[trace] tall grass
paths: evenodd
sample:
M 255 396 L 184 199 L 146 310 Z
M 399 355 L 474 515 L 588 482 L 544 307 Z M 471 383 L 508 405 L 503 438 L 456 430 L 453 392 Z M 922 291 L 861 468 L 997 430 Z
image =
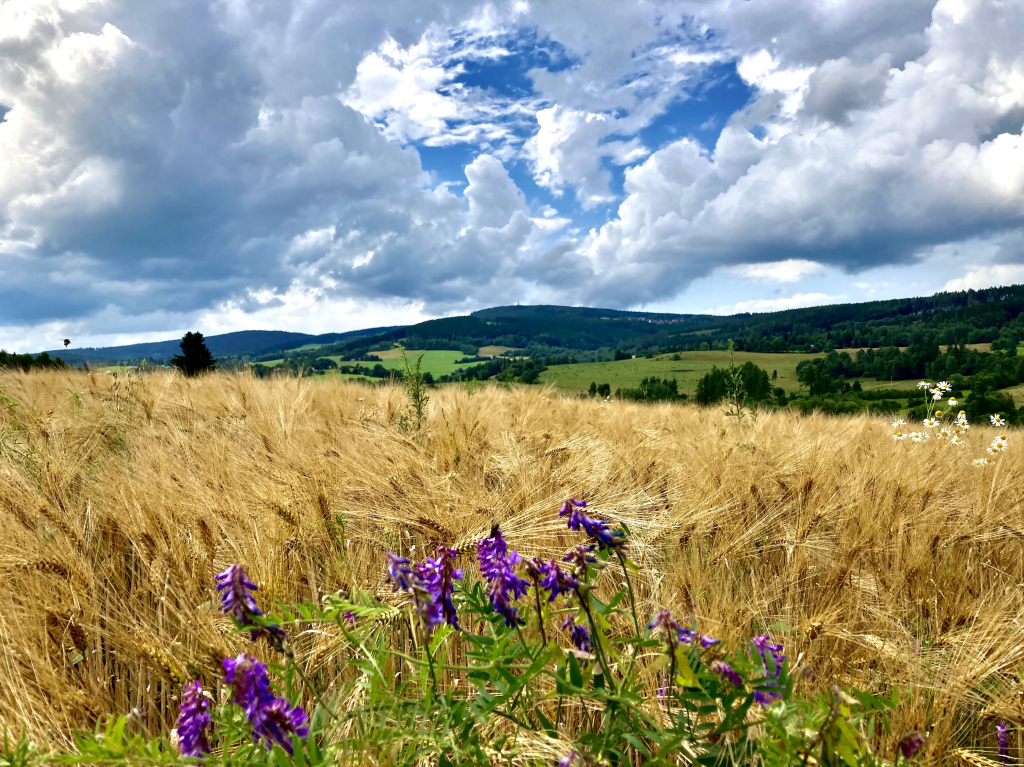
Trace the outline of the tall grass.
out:
M 196 676 L 214 686 L 222 659 L 249 646 L 218 613 L 212 575 L 240 561 L 259 585 L 262 605 L 364 588 L 392 600 L 383 572 L 384 551 L 418 554 L 444 544 L 465 550 L 499 522 L 510 544 L 525 555 L 560 556 L 573 540 L 555 514 L 564 497 L 584 497 L 600 515 L 631 528 L 633 559 L 641 565 L 637 597 L 647 617 L 663 606 L 699 620 L 703 630 L 734 644 L 766 630 L 814 672 L 807 684 L 825 689 L 836 683 L 886 692 L 893 683 L 913 693 L 892 715 L 892 736 L 878 736 L 888 750 L 907 729 L 930 731 L 929 752 L 941 762 L 961 746 L 994 757 L 994 721 L 1023 724 L 1024 461 L 1016 434 L 995 467 L 974 468 L 970 461 L 995 433 L 979 425 L 970 431 L 970 450 L 941 443 L 895 443 L 887 424 L 864 417 L 840 419 L 767 412 L 740 420 L 695 407 L 629 405 L 561 398 L 547 389 L 434 389 L 421 430 L 405 429 L 408 402 L 401 388 L 217 374 L 194 380 L 167 374 L 124 377 L 95 373 L 0 374 L 0 724 L 54 745 L 69 744 L 72 728 L 91 727 L 98 717 L 133 710 L 154 734 L 173 726 L 180 683 Z M 343 672 L 337 662 L 341 638 L 328 632 L 295 637 L 295 648 L 308 676 L 324 680 Z

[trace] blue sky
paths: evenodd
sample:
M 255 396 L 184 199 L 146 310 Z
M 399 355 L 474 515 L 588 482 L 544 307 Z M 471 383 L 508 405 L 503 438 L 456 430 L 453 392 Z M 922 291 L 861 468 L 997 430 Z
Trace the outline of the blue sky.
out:
M 373 4 L 314 0 L 255 3 L 19 0 L 0 6 L 0 347 L 21 351 L 53 348 L 65 336 L 84 346 L 173 337 L 190 328 L 215 333 L 254 327 L 324 332 L 450 315 L 496 304 L 541 302 L 687 312 L 761 311 L 1024 282 L 1024 5 L 990 0 L 835 0 L 646 0 L 636 3 L 401 1 Z

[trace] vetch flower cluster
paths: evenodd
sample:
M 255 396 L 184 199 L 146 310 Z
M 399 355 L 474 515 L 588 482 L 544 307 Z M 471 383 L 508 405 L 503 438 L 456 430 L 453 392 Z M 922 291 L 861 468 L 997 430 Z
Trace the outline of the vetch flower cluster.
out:
M 464 579 L 464 570 L 454 567 L 457 552 L 449 547 L 442 546 L 437 549 L 435 558 L 430 557 L 410 567 L 410 559 L 387 552 L 388 568 L 388 578 L 393 584 L 393 591 L 406 591 L 412 593 L 417 613 L 429 630 L 445 622 L 456 629 L 460 628 L 454 601 L 454 581 Z
M 266 666 L 253 657 L 243 653 L 236 658 L 223 659 L 226 682 L 231 685 L 233 702 L 242 707 L 252 728 L 254 743 L 261 742 L 269 748 L 276 744 L 292 755 L 294 738 L 308 737 L 307 717 L 304 709 L 272 694 Z M 236 563 L 215 577 L 222 614 L 232 618 L 238 627 L 247 631 L 254 642 L 260 636 L 266 636 L 275 649 L 284 653 L 284 631 L 277 625 L 257 623 L 255 619 L 265 617 L 255 601 L 254 592 L 258 590 L 241 565 Z M 211 751 L 207 732 L 210 725 L 209 702 L 199 681 L 195 680 L 183 684 L 177 726 L 178 746 L 185 757 L 202 758 Z
M 782 692 L 778 681 L 782 672 L 782 666 L 786 659 L 782 644 L 771 644 L 768 635 L 753 637 L 752 643 L 762 661 L 765 671 L 767 682 L 761 685 L 767 689 L 756 691 L 754 696 L 756 701 L 763 706 L 768 706 L 774 701 L 782 698 Z
M 225 680 L 232 687 L 233 701 L 243 709 L 252 727 L 254 742 L 262 742 L 268 747 L 278 744 L 289 754 L 293 753 L 293 737 L 303 738 L 308 736 L 307 715 L 300 706 L 293 707 L 287 699 L 274 696 L 270 689 L 267 667 L 252 656 L 242 654 L 235 658 L 224 659 Z
M 588 516 L 583 510 L 587 507 L 587 502 L 571 498 L 563 502 L 558 517 L 568 517 L 567 524 L 570 530 L 577 531 L 582 529 L 593 539 L 597 542 L 600 548 L 619 548 L 625 545 L 624 533 L 620 531 L 611 531 L 607 520 L 596 520 Z
M 521 560 L 517 551 L 508 552 L 507 545 L 497 525 L 492 528 L 491 536 L 479 542 L 477 549 L 481 573 L 490 585 L 489 596 L 494 610 L 504 618 L 507 626 L 511 627 L 522 624 L 516 607 L 512 603 L 526 594 L 530 584 L 515 574 L 514 567 Z
M 176 726 L 179 747 L 182 754 L 187 757 L 201 758 L 210 753 L 210 749 L 207 732 L 211 721 L 209 710 L 210 702 L 206 697 L 198 680 L 184 683 L 179 707 L 180 713 Z

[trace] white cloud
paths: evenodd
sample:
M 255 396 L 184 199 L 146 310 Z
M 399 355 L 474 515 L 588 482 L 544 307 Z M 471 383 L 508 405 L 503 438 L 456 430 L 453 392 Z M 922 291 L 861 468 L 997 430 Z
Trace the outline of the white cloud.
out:
M 818 263 L 803 259 L 789 259 L 781 261 L 764 263 L 741 264 L 731 267 L 727 267 L 725 271 L 748 280 L 777 283 L 798 282 L 806 276 L 822 272 L 824 267 Z
M 943 286 L 943 291 L 952 291 L 977 290 L 991 287 L 1024 283 L 1024 264 L 1000 264 L 989 266 L 973 266 L 961 277 L 950 280 Z
M 707 312 L 713 314 L 728 315 L 740 313 L 750 313 L 771 312 L 805 307 L 839 303 L 844 300 L 845 296 L 833 296 L 822 293 L 807 293 L 803 294 L 796 294 L 791 297 L 770 299 L 758 299 L 743 301 L 730 305 L 721 306 Z

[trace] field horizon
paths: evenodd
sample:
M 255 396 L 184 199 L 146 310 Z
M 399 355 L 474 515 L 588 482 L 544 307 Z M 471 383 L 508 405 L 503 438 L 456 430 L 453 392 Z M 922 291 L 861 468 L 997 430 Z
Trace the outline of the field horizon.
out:
M 890 753 L 901 733 L 914 729 L 929 732 L 929 759 L 944 764 L 957 747 L 994 758 L 993 719 L 1024 723 L 1019 696 L 1024 657 L 1019 624 L 1024 576 L 1024 470 L 1015 432 L 994 467 L 971 466 L 997 431 L 976 423 L 965 444 L 893 442 L 888 422 L 865 416 L 834 418 L 767 410 L 740 420 L 714 409 L 563 398 L 552 387 L 449 386 L 433 390 L 422 430 L 408 428 L 406 395 L 398 386 L 218 373 L 190 380 L 165 371 L 140 376 L 58 371 L 0 374 L 0 520 L 6 532 L 2 555 L 5 588 L 0 596 L 0 723 L 44 743 L 68 746 L 75 728 L 91 729 L 98 718 L 138 709 L 147 729 L 166 733 L 173 724 L 181 682 L 196 676 L 218 694 L 219 661 L 250 647 L 217 611 L 212 575 L 234 562 L 246 565 L 266 605 L 363 588 L 394 604 L 383 574 L 386 550 L 416 556 L 445 544 L 466 552 L 498 522 L 512 547 L 529 556 L 560 557 L 576 540 L 556 515 L 563 498 L 583 497 L 597 514 L 630 526 L 642 613 L 668 607 L 734 647 L 756 632 L 767 632 L 810 672 L 801 683 L 813 692 L 838 683 L 884 693 L 895 683 L 906 695 L 892 715 L 892 734 L 872 733 L 876 746 Z M 323 632 L 294 637 L 295 654 L 307 674 L 330 686 L 343 637 Z

